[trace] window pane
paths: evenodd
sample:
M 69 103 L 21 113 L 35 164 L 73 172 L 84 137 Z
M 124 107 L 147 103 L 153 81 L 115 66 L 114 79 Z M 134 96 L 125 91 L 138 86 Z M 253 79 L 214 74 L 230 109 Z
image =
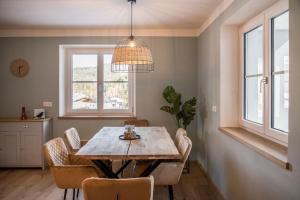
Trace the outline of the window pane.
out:
M 289 90 L 288 81 L 288 73 L 284 73 L 286 74 L 279 74 L 274 76 L 273 85 L 274 83 L 273 100 L 273 128 L 286 132 L 288 132 L 288 123 L 289 93 L 288 88 Z
M 97 84 L 96 82 L 94 83 L 73 83 L 73 89 L 72 98 L 73 96 L 72 103 L 72 109 L 82 109 L 93 110 L 97 109 Z
M 263 94 L 260 85 L 263 76 L 260 76 L 256 77 L 246 78 L 245 83 L 245 96 L 244 115 L 245 119 L 256 123 L 262 124 L 263 122 Z
M 245 64 L 245 72 L 244 77 L 245 75 L 244 86 L 245 84 L 244 93 L 244 117 L 246 120 L 261 124 L 263 123 L 263 88 L 261 88 L 261 83 L 263 71 L 263 30 L 262 25 L 244 34 L 244 42 L 245 50 L 244 54 Z
M 262 74 L 263 72 L 263 30 L 262 26 L 259 27 L 245 34 L 245 75 L 249 75 Z
M 95 55 L 91 54 L 79 55 L 78 54 L 72 56 L 72 65 L 73 63 L 72 70 L 73 68 L 72 76 L 73 74 L 72 80 L 75 81 L 97 81 L 97 58 L 98 60 L 96 53 Z
M 289 99 L 289 14 L 290 13 L 286 12 L 272 19 L 272 128 L 274 128 L 288 133 L 288 121 Z
M 103 54 L 104 64 L 104 81 L 128 81 L 128 73 L 115 73 L 111 72 L 111 66 L 112 54 L 105 54 L 104 56 Z
M 128 83 L 126 82 L 104 82 L 103 86 L 104 96 L 104 102 L 103 109 L 129 109 L 129 96 Z
M 104 56 L 103 54 L 104 70 L 103 92 L 103 109 L 125 109 L 129 109 L 129 99 L 128 80 L 128 73 L 112 73 L 111 70 L 111 65 L 112 55 L 110 54 L 105 54 Z

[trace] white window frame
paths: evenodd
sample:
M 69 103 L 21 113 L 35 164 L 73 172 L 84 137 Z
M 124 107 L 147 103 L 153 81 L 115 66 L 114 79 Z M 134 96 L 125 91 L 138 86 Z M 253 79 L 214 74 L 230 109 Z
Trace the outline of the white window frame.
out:
M 271 79 L 271 68 L 272 70 L 271 61 L 272 58 L 271 53 L 271 19 L 287 11 L 289 7 L 288 6 L 288 0 L 282 0 L 271 7 L 241 26 L 239 31 L 240 39 L 240 81 L 239 108 L 239 122 L 242 127 L 254 133 L 276 142 L 287 146 L 288 140 L 288 133 L 285 133 L 279 130 L 273 129 L 271 126 L 271 98 L 272 94 Z M 262 26 L 263 30 L 263 77 L 267 77 L 268 84 L 263 84 L 262 91 L 263 89 L 263 120 L 262 125 L 249 121 L 244 119 L 244 68 L 244 34 L 260 26 Z
M 103 109 L 103 101 L 104 97 L 102 88 L 103 88 L 104 77 L 103 70 L 103 54 L 112 54 L 113 52 L 114 45 L 60 45 L 60 56 L 63 56 L 62 60 L 61 65 L 63 64 L 64 70 L 59 70 L 64 72 L 64 88 L 65 94 L 64 101 L 65 105 L 60 107 L 65 109 L 61 112 L 60 110 L 60 115 L 67 116 L 92 116 L 115 117 L 135 117 L 135 73 L 128 73 L 129 104 L 129 109 Z M 93 110 L 85 109 L 72 109 L 72 60 L 72 54 L 98 54 L 97 71 L 97 109 Z M 59 88 L 63 87 L 61 84 Z M 62 95 L 62 93 L 59 94 Z

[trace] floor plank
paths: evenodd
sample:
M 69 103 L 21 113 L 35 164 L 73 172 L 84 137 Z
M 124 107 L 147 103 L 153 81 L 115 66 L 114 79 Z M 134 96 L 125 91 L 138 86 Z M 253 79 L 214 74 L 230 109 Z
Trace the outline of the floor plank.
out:
M 63 199 L 63 190 L 57 188 L 54 183 L 50 173 L 48 170 L 43 171 L 39 169 L 0 169 L 0 199 L 3 200 L 59 200 Z M 174 192 L 175 200 L 217 200 L 216 196 L 213 191 L 213 189 L 206 178 L 204 173 L 201 169 L 197 164 L 192 162 L 191 165 L 191 174 L 183 174 L 181 178 L 180 183 L 174 187 Z M 166 187 L 155 187 L 154 196 L 154 200 L 168 200 L 168 191 Z M 68 199 L 72 199 L 72 190 L 68 190 Z M 83 200 L 82 190 L 79 195 L 79 199 Z

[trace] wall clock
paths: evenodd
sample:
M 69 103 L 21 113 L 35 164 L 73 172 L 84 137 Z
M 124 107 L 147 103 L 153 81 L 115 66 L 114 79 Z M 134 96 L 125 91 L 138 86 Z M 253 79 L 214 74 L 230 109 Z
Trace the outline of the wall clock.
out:
M 28 74 L 30 69 L 29 65 L 27 61 L 23 59 L 18 59 L 14 60 L 11 64 L 10 68 L 13 75 L 17 77 L 24 77 Z

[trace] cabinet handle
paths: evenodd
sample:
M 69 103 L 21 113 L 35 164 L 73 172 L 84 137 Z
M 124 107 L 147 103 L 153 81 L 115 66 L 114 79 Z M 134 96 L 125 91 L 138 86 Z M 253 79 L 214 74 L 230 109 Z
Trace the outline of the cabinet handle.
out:
M 29 126 L 27 125 L 22 126 L 25 128 L 29 128 Z

